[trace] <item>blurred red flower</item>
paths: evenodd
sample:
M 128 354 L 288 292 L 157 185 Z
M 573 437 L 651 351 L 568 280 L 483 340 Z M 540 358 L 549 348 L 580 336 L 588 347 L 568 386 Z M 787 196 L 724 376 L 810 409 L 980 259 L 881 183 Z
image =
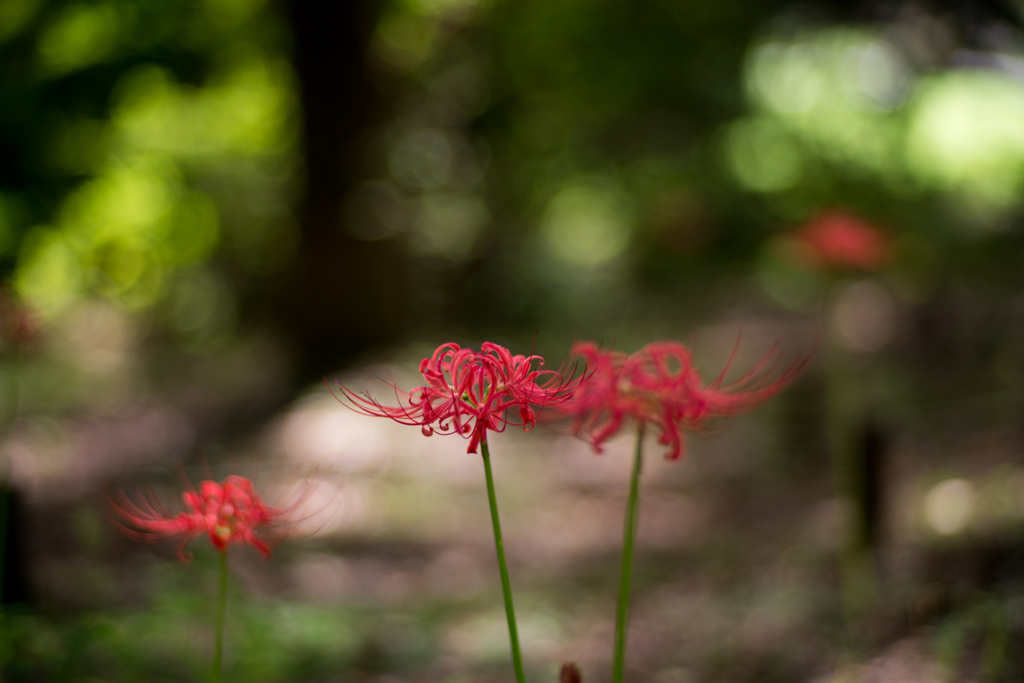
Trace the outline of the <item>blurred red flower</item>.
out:
M 283 535 L 282 528 L 287 516 L 286 510 L 267 505 L 258 495 L 249 479 L 233 475 L 221 482 L 202 481 L 198 491 L 184 491 L 182 498 L 187 511 L 171 515 L 152 499 L 134 503 L 125 496 L 122 502 L 112 501 L 115 512 L 132 526 L 128 532 L 144 540 L 160 540 L 179 536 L 183 539 L 180 554 L 186 560 L 185 546 L 193 537 L 206 534 L 216 549 L 225 553 L 229 544 L 252 545 L 267 559 L 271 553 L 271 543 Z
M 891 256 L 891 240 L 887 235 L 855 215 L 839 210 L 826 210 L 818 213 L 799 230 L 797 237 L 808 249 L 813 259 L 823 268 L 842 269 L 878 270 L 884 266 Z
M 774 346 L 744 375 L 727 385 L 722 385 L 733 358 L 718 377 L 704 387 L 693 365 L 690 350 L 684 345 L 673 342 L 654 342 L 631 355 L 603 350 L 590 341 L 576 344 L 573 352 L 587 363 L 587 373 L 571 400 L 561 407 L 561 412 L 572 419 L 572 432 L 588 440 L 597 452 L 601 451 L 604 442 L 618 432 L 627 420 L 654 425 L 660 430 L 659 443 L 668 446 L 666 459 L 678 459 L 683 455 L 686 431 L 697 429 L 709 418 L 736 414 L 755 406 L 788 386 L 803 369 L 810 356 L 797 360 L 773 379 L 777 358 Z
M 480 353 L 453 343 L 442 344 L 432 356 L 421 361 L 420 368 L 426 383 L 406 393 L 392 384 L 399 406 L 386 406 L 368 395 L 358 395 L 339 383 L 342 403 L 365 415 L 389 418 L 403 424 L 420 425 L 424 435 L 457 433 L 469 439 L 468 453 L 476 453 L 488 430 L 500 432 L 510 423 L 530 431 L 536 423 L 536 408 L 560 404 L 568 399 L 579 382 L 578 378 L 563 378 L 558 371 L 537 369 L 534 364 L 543 365 L 543 358 L 537 355 L 513 355 L 504 347 L 488 342 L 482 345 Z M 518 409 L 519 421 L 512 421 L 507 414 L 513 408 Z

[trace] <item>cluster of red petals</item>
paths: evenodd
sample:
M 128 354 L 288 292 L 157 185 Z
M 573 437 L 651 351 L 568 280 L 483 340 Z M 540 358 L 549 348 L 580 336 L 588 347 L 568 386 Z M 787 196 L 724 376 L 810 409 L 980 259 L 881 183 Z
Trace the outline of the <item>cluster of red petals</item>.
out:
M 821 267 L 835 269 L 856 269 L 872 271 L 882 268 L 890 258 L 891 250 L 890 240 L 885 234 L 856 216 L 842 211 L 830 210 L 817 213 L 800 231 L 798 237 Z
M 176 514 L 169 514 L 157 503 L 148 499 L 136 504 L 128 500 L 113 503 L 114 509 L 135 531 L 139 538 L 158 540 L 182 536 L 181 557 L 186 558 L 185 547 L 192 538 L 206 534 L 216 549 L 225 552 L 229 544 L 252 545 L 266 558 L 271 554 L 271 542 L 278 537 L 286 511 L 266 505 L 255 491 L 249 478 L 231 475 L 221 483 L 210 481 L 201 482 L 198 491 L 186 491 L 182 496 L 186 511 Z
M 667 445 L 666 459 L 679 459 L 684 452 L 686 432 L 699 428 L 708 418 L 732 415 L 750 409 L 788 386 L 806 365 L 806 357 L 795 362 L 779 374 L 774 373 L 777 357 L 774 346 L 745 374 L 727 385 L 723 383 L 732 358 L 716 379 L 704 386 L 693 366 L 691 352 L 684 345 L 673 342 L 654 342 L 631 355 L 619 352 L 603 350 L 592 342 L 576 343 L 573 352 L 587 363 L 587 373 L 571 400 L 561 407 L 561 411 L 572 419 L 572 432 L 588 440 L 597 452 L 601 451 L 603 443 L 619 431 L 627 421 L 653 425 L 660 430 L 659 443 Z
M 558 371 L 537 369 L 545 361 L 539 356 L 512 355 L 505 347 L 488 342 L 483 344 L 479 352 L 451 343 L 441 345 L 430 358 L 424 358 L 419 367 L 426 383 L 406 393 L 392 385 L 400 405 L 387 407 L 372 397 L 355 393 L 338 383 L 345 404 L 363 414 L 389 418 L 403 424 L 418 425 L 427 437 L 435 433 L 461 435 L 469 440 L 467 452 L 476 453 L 480 443 L 486 440 L 487 431 L 503 431 L 507 425 L 521 426 L 528 431 L 536 424 L 536 409 L 560 404 L 568 400 L 580 378 L 563 378 Z

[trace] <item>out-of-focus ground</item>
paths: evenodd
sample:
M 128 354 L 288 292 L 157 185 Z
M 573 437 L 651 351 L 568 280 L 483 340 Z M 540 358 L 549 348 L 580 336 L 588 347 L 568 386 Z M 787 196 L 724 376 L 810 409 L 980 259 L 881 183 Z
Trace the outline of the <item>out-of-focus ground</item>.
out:
M 215 557 L 204 538 L 192 542 L 193 562 L 181 563 L 175 541 L 145 546 L 120 535 L 105 497 L 152 495 L 173 511 L 187 482 L 236 472 L 252 477 L 271 502 L 298 501 L 293 532 L 266 562 L 250 549 L 232 551 L 226 662 L 230 678 L 248 680 L 497 681 L 510 677 L 507 636 L 480 460 L 457 435 L 424 437 L 419 429 L 347 411 L 322 385 L 313 387 L 261 429 L 197 465 L 169 457 L 191 430 L 186 417 L 155 406 L 120 422 L 67 425 L 60 442 L 46 441 L 45 425 L 26 420 L 14 437 L 12 479 L 24 487 L 30 592 L 41 611 L 10 613 L 12 680 L 60 679 L 191 680 L 203 673 L 210 654 Z M 1024 469 L 1011 464 L 1020 455 L 1021 435 L 1013 425 L 988 424 L 974 431 L 928 419 L 885 431 L 885 486 L 877 584 L 851 615 L 844 610 L 837 558 L 848 518 L 822 447 L 820 352 L 797 384 L 751 414 L 717 422 L 709 433 L 690 437 L 683 461 L 666 462 L 661 445 L 647 439 L 628 646 L 629 678 L 658 681 L 883 681 L 1011 680 L 1022 663 L 1011 646 L 1020 628 Z M 575 660 L 589 681 L 608 681 L 624 507 L 634 439 L 625 432 L 598 454 L 554 422 L 527 433 L 513 428 L 489 438 L 524 655 L 531 680 L 554 680 L 561 661 Z M 383 379 L 414 387 L 410 366 L 372 367 L 331 378 L 386 399 L 391 391 Z M 696 336 L 698 367 L 719 368 L 732 347 L 717 348 L 723 330 L 715 327 Z M 734 371 L 742 371 L 763 349 L 764 335 L 745 337 Z M 49 472 L 22 464 L 18 448 L 32 448 L 35 463 L 64 458 Z M 994 395 L 972 397 L 977 411 L 1001 401 Z M 936 409 L 961 416 L 972 409 L 965 403 Z M 813 344 L 814 332 L 789 338 Z M 119 449 L 135 443 L 130 461 Z

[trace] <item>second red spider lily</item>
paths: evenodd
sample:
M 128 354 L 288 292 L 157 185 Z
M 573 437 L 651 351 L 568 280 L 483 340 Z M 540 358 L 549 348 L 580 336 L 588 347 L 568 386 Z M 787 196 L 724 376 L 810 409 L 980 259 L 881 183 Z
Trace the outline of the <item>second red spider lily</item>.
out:
M 521 426 L 528 431 L 536 424 L 538 409 L 562 404 L 569 400 L 581 380 L 577 376 L 564 377 L 557 371 L 540 369 L 544 361 L 539 355 L 514 355 L 502 346 L 488 342 L 482 345 L 479 352 L 462 348 L 454 343 L 443 344 L 428 358 L 422 360 L 420 367 L 425 383 L 407 393 L 391 385 L 399 405 L 388 406 L 369 396 L 355 393 L 339 383 L 342 403 L 362 414 L 388 418 L 403 424 L 420 426 L 424 435 L 440 434 L 458 434 L 469 440 L 467 453 L 480 452 L 483 462 L 497 558 L 509 631 L 512 661 L 517 683 L 525 682 L 509 578 L 504 552 L 488 445 L 488 432 L 501 432 L 509 425 Z
M 560 408 L 561 412 L 572 419 L 572 432 L 590 442 L 597 453 L 602 450 L 604 442 L 619 432 L 629 420 L 657 428 L 660 433 L 658 441 L 669 448 L 664 457 L 673 461 L 684 455 L 686 433 L 698 429 L 709 419 L 737 414 L 756 406 L 784 389 L 801 373 L 809 358 L 799 359 L 776 375 L 777 355 L 774 346 L 744 375 L 725 385 L 726 375 L 732 363 L 731 357 L 722 373 L 705 385 L 693 365 L 691 351 L 678 342 L 653 342 L 632 355 L 600 348 L 591 341 L 575 344 L 574 354 L 586 362 L 588 373 L 571 400 Z
M 660 432 L 658 442 L 668 447 L 665 458 L 673 460 L 682 458 L 686 433 L 697 429 L 710 418 L 735 414 L 754 407 L 788 386 L 805 367 L 809 356 L 799 359 L 779 373 L 775 372 L 777 357 L 774 347 L 741 377 L 727 384 L 725 378 L 736 352 L 735 348 L 725 369 L 711 382 L 703 384 L 693 364 L 690 349 L 676 342 L 654 342 L 631 355 L 600 348 L 591 341 L 574 346 L 574 353 L 587 363 L 587 373 L 571 400 L 561 407 L 561 412 L 572 419 L 572 432 L 590 441 L 596 452 L 600 452 L 605 442 L 630 422 L 637 424 L 637 436 L 624 527 L 623 549 L 613 657 L 612 683 L 621 683 L 624 675 L 626 621 L 628 616 L 633 550 L 637 521 L 639 478 L 642 467 L 642 445 L 646 426 L 650 425 Z

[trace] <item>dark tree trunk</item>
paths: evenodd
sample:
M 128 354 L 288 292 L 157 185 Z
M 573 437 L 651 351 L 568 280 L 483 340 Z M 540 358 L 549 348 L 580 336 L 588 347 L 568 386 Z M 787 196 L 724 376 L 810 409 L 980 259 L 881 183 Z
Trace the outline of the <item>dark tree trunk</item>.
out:
M 406 318 L 403 275 L 408 272 L 404 249 L 392 242 L 365 242 L 348 235 L 343 219 L 344 200 L 349 190 L 368 175 L 362 156 L 366 130 L 373 121 L 376 98 L 367 69 L 367 47 L 381 3 L 376 1 L 314 2 L 310 0 L 290 0 L 284 3 L 294 36 L 293 59 L 298 78 L 303 115 L 306 192 L 299 213 L 303 239 L 294 267 L 280 300 L 282 318 L 295 345 L 300 381 L 307 381 L 334 370 L 344 360 L 372 346 L 399 338 Z

